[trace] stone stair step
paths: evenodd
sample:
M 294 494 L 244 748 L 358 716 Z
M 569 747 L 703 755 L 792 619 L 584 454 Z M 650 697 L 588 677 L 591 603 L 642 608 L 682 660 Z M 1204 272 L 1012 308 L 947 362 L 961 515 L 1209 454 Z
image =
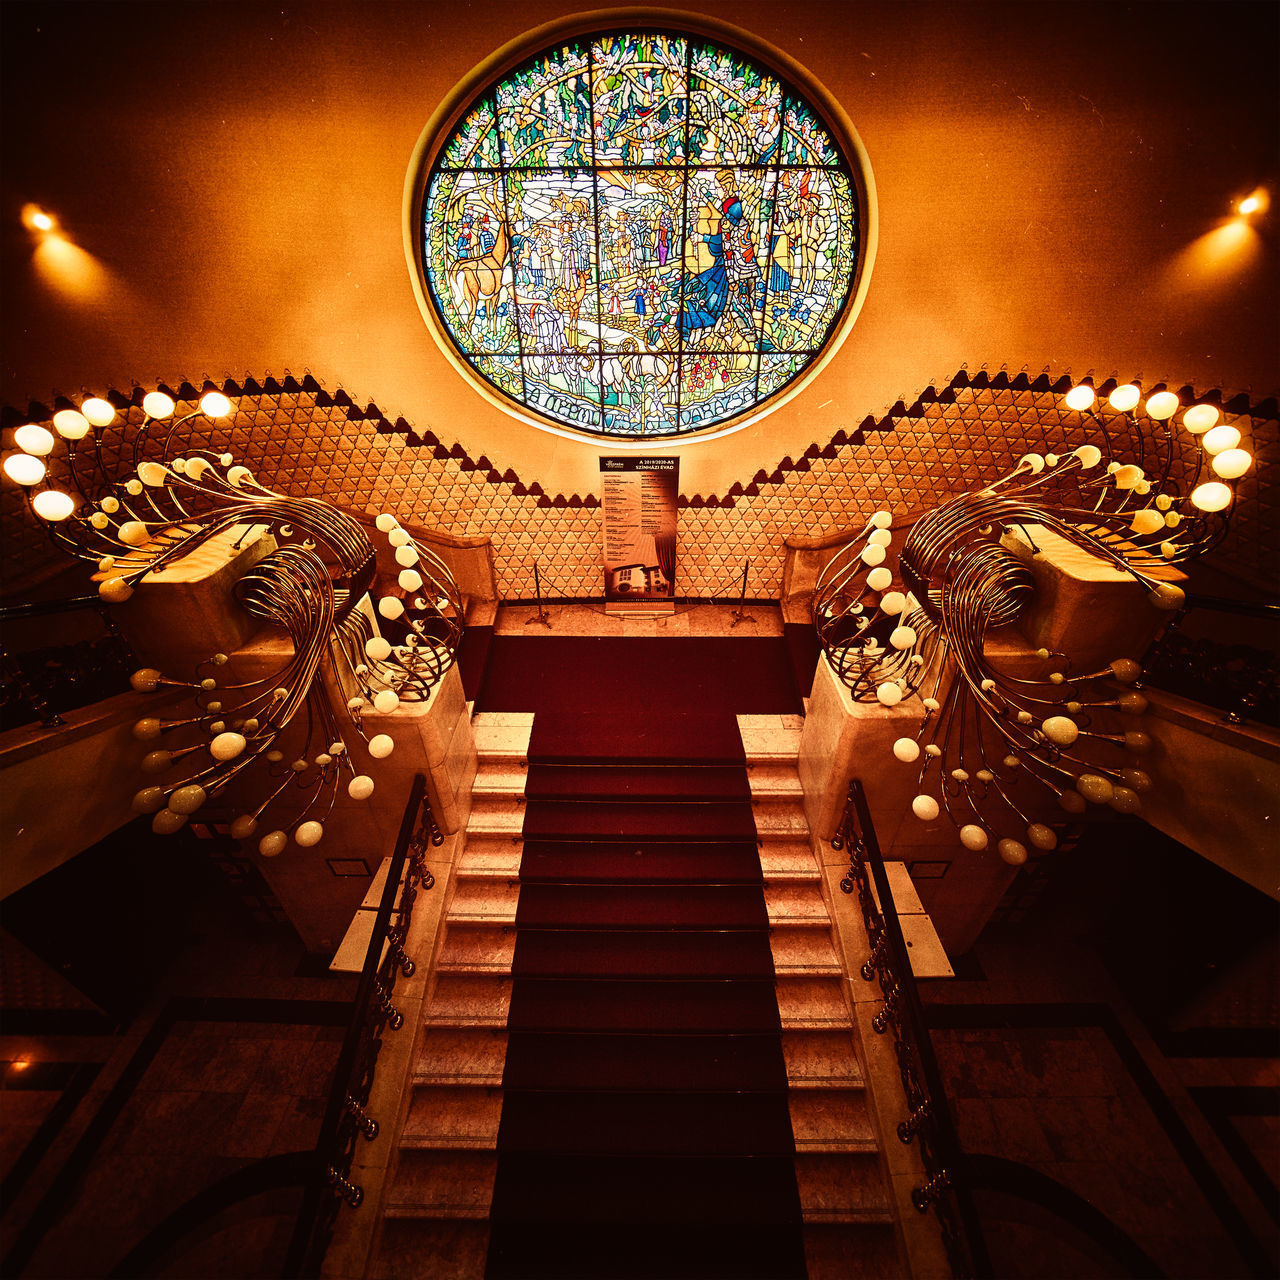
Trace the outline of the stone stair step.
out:
M 840 966 L 829 932 L 798 926 L 781 926 L 773 930 L 770 941 L 775 971 L 778 975 L 829 975 L 840 976 Z
M 473 799 L 471 814 L 467 826 L 468 837 L 518 836 L 522 830 L 524 819 L 524 804 L 522 796 L 478 796 Z
M 474 1086 L 466 1087 L 426 1086 L 415 1089 L 411 1097 L 409 1111 L 399 1137 L 400 1147 L 443 1149 L 491 1149 L 495 1148 L 502 1107 L 502 1089 Z
M 780 1018 L 783 1029 L 827 1029 L 846 1028 L 852 1026 L 850 1014 L 841 989 L 841 980 L 834 976 L 779 976 L 775 985 Z
M 786 841 L 782 840 L 771 840 L 759 846 L 759 857 L 766 884 L 807 883 L 821 885 L 821 873 L 811 849 L 805 840 Z
M 505 881 L 468 879 L 457 884 L 448 912 L 448 921 L 451 930 L 460 925 L 514 923 L 519 895 L 519 885 Z
M 782 1036 L 782 1050 L 786 1064 L 789 1086 L 792 1090 L 801 1089 L 837 1087 L 847 1089 L 864 1087 L 864 1078 L 853 1038 L 848 1030 L 785 1029 Z
M 385 1217 L 397 1219 L 422 1219 L 443 1218 L 486 1219 L 490 1211 L 497 1160 L 496 1152 L 477 1150 L 447 1150 L 409 1147 L 400 1151 L 393 1182 L 382 1203 Z
M 478 765 L 477 772 L 473 785 L 473 796 L 523 796 L 528 777 L 527 767 L 508 759 L 487 759 Z
M 506 1028 L 512 991 L 511 979 L 488 975 L 462 974 L 445 974 L 440 977 L 434 994 L 423 1015 L 424 1024 L 430 1026 Z
M 817 926 L 829 930 L 831 922 L 819 886 L 808 884 L 793 885 L 779 884 L 768 884 L 763 891 L 770 922 L 777 924 L 787 923 L 801 925 Z
M 526 762 L 533 718 L 532 713 L 501 713 L 481 712 L 472 718 L 472 729 L 479 763 L 510 762 L 518 766 Z
M 510 836 L 486 838 L 469 836 L 457 864 L 456 879 L 460 882 L 464 880 L 514 880 L 518 878 L 522 846 L 520 840 L 513 840 Z
M 418 1055 L 413 1065 L 412 1080 L 415 1086 L 433 1085 L 499 1087 L 502 1081 L 508 1038 L 506 1031 L 480 1027 L 455 1027 L 437 1026 L 430 1029 L 423 1037 Z
M 880 1170 L 877 1156 L 873 1153 L 823 1153 L 798 1151 L 795 1162 L 796 1175 L 804 1221 L 815 1223 L 894 1223 L 894 1210 Z
M 488 1222 L 469 1218 L 457 1218 L 441 1220 L 386 1217 L 381 1225 L 375 1255 L 366 1274 L 368 1280 L 408 1280 L 420 1277 L 450 1277 L 454 1280 L 479 1280 L 484 1276 L 490 1231 Z
M 774 715 L 737 715 L 737 721 L 748 765 L 772 763 L 789 763 L 794 765 L 798 756 L 803 717 Z
M 753 799 L 803 799 L 803 790 L 795 763 L 765 761 L 748 766 L 748 782 Z
M 488 973 L 507 974 L 511 972 L 516 940 L 516 932 L 513 925 L 507 924 L 466 925 L 462 928 L 450 925 L 437 960 L 436 971 L 440 973 Z
M 796 1150 L 807 1152 L 852 1152 L 875 1151 L 878 1145 L 873 1123 L 868 1112 L 865 1090 L 858 1088 L 845 1089 L 828 1087 L 794 1091 L 788 1098 Z
M 795 842 L 807 841 L 810 835 L 803 805 L 795 800 L 774 800 L 758 801 L 753 798 L 752 809 L 758 839 L 766 843 L 776 840 Z

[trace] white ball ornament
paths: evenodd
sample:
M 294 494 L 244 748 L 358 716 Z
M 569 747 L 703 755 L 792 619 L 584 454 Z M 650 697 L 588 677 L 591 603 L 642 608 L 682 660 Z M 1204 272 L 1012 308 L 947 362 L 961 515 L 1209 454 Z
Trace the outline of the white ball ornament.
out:
M 375 711 L 381 714 L 389 714 L 395 711 L 401 701 L 398 695 L 394 690 L 381 690 L 374 696 L 373 703 Z
M 346 750 L 346 746 L 343 741 L 339 740 L 330 743 L 328 749 L 330 754 L 336 757 L 344 754 Z
M 959 829 L 960 841 L 964 848 L 975 852 L 983 850 L 988 846 L 989 840 L 988 833 L 981 827 L 975 824 L 966 824 Z
M 148 752 L 143 758 L 140 765 L 142 772 L 149 774 L 155 774 L 163 772 L 172 764 L 172 756 L 170 752 L 163 749 Z
M 258 845 L 258 850 L 261 856 L 269 858 L 277 856 L 285 849 L 287 842 L 287 834 L 281 830 L 275 830 L 262 837 Z
M 398 564 L 405 568 L 415 565 L 420 557 L 416 547 L 409 545 L 404 545 L 397 548 L 395 552 L 395 559 Z
M 423 579 L 415 569 L 407 568 L 400 572 L 397 580 L 400 587 L 410 593 L 418 591 L 423 586 Z
M 294 833 L 294 840 L 301 847 L 312 847 L 318 844 L 323 836 L 323 826 L 320 822 L 312 820 L 299 824 Z
M 148 741 L 157 738 L 161 731 L 161 724 L 158 718 L 148 717 L 136 721 L 132 729 L 132 736 L 139 741 Z
M 874 544 L 869 544 L 862 549 L 861 559 L 864 564 L 871 566 L 880 566 L 886 557 L 886 553 L 884 547 Z
M 193 813 L 203 805 L 207 797 L 204 788 L 196 784 L 190 784 L 173 790 L 168 801 L 168 807 L 175 813 L 186 815 Z
M 920 746 L 915 740 L 904 737 L 895 741 L 892 748 L 895 758 L 904 763 L 914 762 L 920 756 Z
M 1097 774 L 1081 774 L 1076 781 L 1076 789 L 1087 801 L 1097 804 L 1108 804 L 1114 793 L 1114 785 L 1107 779 Z
M 1230 449 L 1236 448 L 1241 442 L 1241 433 L 1234 427 L 1224 424 L 1212 429 L 1205 434 L 1201 443 L 1206 452 L 1213 456 Z
M 121 541 L 130 546 L 140 546 L 148 541 L 148 535 L 146 527 L 141 521 L 128 521 L 121 524 L 117 534 Z
M 917 818 L 923 821 L 932 821 L 938 817 L 940 811 L 938 803 L 933 797 L 926 794 L 919 794 L 912 800 L 912 811 Z
M 407 544 L 410 540 L 410 535 L 402 528 L 397 527 L 392 529 L 388 534 L 388 542 L 393 548 L 398 548 Z
M 1148 792 L 1152 787 L 1152 780 L 1148 774 L 1141 770 L 1130 768 L 1120 770 L 1120 775 L 1125 785 L 1136 793 L 1142 794 Z
M 1212 468 L 1215 474 L 1226 480 L 1236 479 L 1244 475 L 1252 464 L 1252 457 L 1247 451 L 1237 448 L 1222 451 L 1213 458 Z
M 892 591 L 884 594 L 880 601 L 880 610 L 890 616 L 900 615 L 906 607 L 906 597 L 902 592 Z
M 226 761 L 236 758 L 244 751 L 247 741 L 243 735 L 237 732 L 223 732 L 213 739 L 210 745 L 210 753 L 217 761 Z
M 1080 731 L 1078 725 L 1067 716 L 1052 716 L 1043 721 L 1041 728 L 1046 738 L 1057 746 L 1068 747 L 1077 741 Z
M 1008 838 L 1004 838 L 997 843 L 997 850 L 1002 860 L 1010 866 L 1020 866 L 1026 862 L 1028 855 L 1026 847 L 1018 841 Z
M 150 786 L 140 790 L 132 797 L 131 806 L 133 811 L 140 814 L 155 813 L 163 807 L 165 802 L 165 794 L 163 788 L 156 786 Z
M 868 543 L 872 545 L 878 545 L 882 547 L 886 547 L 892 542 L 892 535 L 888 530 L 882 529 L 876 529 L 868 536 Z
M 241 814 L 234 819 L 230 828 L 230 835 L 237 840 L 244 840 L 254 833 L 257 827 L 257 818 L 251 814 Z
M 384 512 L 379 514 L 376 518 L 375 523 L 376 528 L 381 532 L 388 533 L 395 529 L 398 523 L 395 516 L 389 513 Z
M 882 591 L 889 587 L 893 580 L 891 571 L 887 568 L 879 567 L 871 570 L 867 577 L 867 584 L 873 591 Z
M 877 689 L 877 697 L 880 703 L 887 707 L 895 706 L 902 701 L 903 692 L 900 686 L 894 681 L 889 681 L 880 685 Z
M 153 461 L 144 461 L 139 465 L 137 473 L 139 479 L 149 487 L 162 487 L 165 483 L 168 472 L 166 467 Z
M 894 629 L 890 637 L 890 643 L 893 648 L 900 650 L 908 649 L 916 643 L 917 634 L 913 628 L 904 625 Z
M 923 700 L 923 705 L 927 712 L 937 712 L 940 708 L 940 702 L 935 698 L 926 696 Z
M 136 478 L 130 478 L 125 484 L 124 488 L 127 494 L 136 497 L 141 495 L 143 491 L 143 486 L 141 481 Z
M 969 779 L 969 773 L 964 768 L 956 768 L 951 771 L 951 776 L 957 783 L 966 783 Z
M 1058 797 L 1059 806 L 1066 812 L 1074 814 L 1083 813 L 1087 807 L 1084 797 L 1074 790 L 1067 790 L 1060 793 Z
M 110 522 L 106 514 L 99 512 L 94 512 L 89 517 L 89 523 L 94 529 L 103 530 L 107 528 Z M 111 556 L 112 564 L 115 559 Z
M 1173 583 L 1160 583 L 1148 596 L 1149 603 L 1157 609 L 1167 612 L 1175 611 L 1183 607 L 1185 600 L 1185 590 Z
M 993 781 L 995 775 L 989 770 L 984 768 L 977 770 L 974 776 L 980 782 L 985 784 Z
M 1048 825 L 1040 823 L 1033 823 L 1028 828 L 1027 834 L 1028 838 L 1035 847 L 1047 851 L 1056 848 L 1058 842 L 1056 834 Z
M 891 527 L 893 518 L 891 512 L 884 510 L 879 510 L 872 515 L 870 523 L 877 529 L 887 529 Z
M 188 815 L 184 812 L 179 812 L 166 808 L 158 811 L 153 818 L 151 826 L 154 833 L 164 835 L 173 834 L 187 823 Z
M 332 763 L 332 756 L 327 753 L 320 753 L 315 758 L 315 764 L 321 768 L 326 767 Z
M 1086 470 L 1091 469 L 1099 464 L 1102 456 L 1101 451 L 1094 445 L 1085 445 L 1073 451 L 1075 456 L 1079 461 L 1082 469 Z
M 1017 755 L 1009 754 L 1002 758 L 1002 764 L 1005 768 L 1012 769 L 1019 767 L 1021 763 L 1020 759 Z
M 1142 673 L 1142 669 L 1139 663 L 1132 659 L 1126 658 L 1119 658 L 1109 663 L 1109 668 L 1115 679 L 1124 684 L 1129 684 L 1135 681 Z
M 350 798 L 360 800 L 366 799 L 373 793 L 375 785 L 373 779 L 366 775 L 358 775 L 349 781 L 347 789 Z
M 367 656 L 374 661 L 384 661 L 391 656 L 392 647 L 386 639 L 380 636 L 373 636 L 365 643 L 364 650 Z
M 368 754 L 375 759 L 382 759 L 388 757 L 394 749 L 394 741 L 389 735 L 378 734 L 368 742 Z
M 385 596 L 378 601 L 378 611 L 381 616 L 389 620 L 394 620 L 402 616 L 405 612 L 404 605 L 400 598 L 392 596 Z
M 130 684 L 135 691 L 142 692 L 153 692 L 158 686 L 161 676 L 161 671 L 151 668 L 143 668 L 134 672 L 130 677 Z
M 942 748 L 935 743 L 931 743 L 926 746 L 925 751 L 926 755 L 931 758 L 939 758 L 942 753 Z
M 1108 805 L 1114 810 L 1123 814 L 1131 814 L 1139 812 L 1143 806 L 1138 792 L 1128 787 L 1116 786 Z
M 293 772 L 298 773 L 304 772 L 308 769 L 309 764 L 305 757 L 300 757 L 292 762 L 290 767 Z
M 1156 532 L 1164 528 L 1164 517 L 1159 511 L 1149 508 L 1144 508 L 1134 512 L 1131 521 L 1131 527 L 1138 535 L 1148 535 Z
M 278 749 L 271 749 L 264 754 L 268 762 L 275 763 L 280 763 L 283 759 L 283 752 Z

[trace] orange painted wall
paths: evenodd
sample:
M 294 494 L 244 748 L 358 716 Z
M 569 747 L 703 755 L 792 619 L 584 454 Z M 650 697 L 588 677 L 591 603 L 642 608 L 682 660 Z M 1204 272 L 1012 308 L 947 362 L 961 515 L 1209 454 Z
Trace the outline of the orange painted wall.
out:
M 594 492 L 600 447 L 560 439 L 510 418 L 475 395 L 435 347 L 414 302 L 400 230 L 405 171 L 420 129 L 455 83 L 506 40 L 579 7 L 545 0 L 368 3 L 56 4 L 2 5 L 4 77 L 3 402 L 172 378 L 304 370 L 518 473 L 552 492 Z M 1279 9 L 1269 4 L 737 2 L 704 4 L 703 12 L 745 28 L 804 64 L 842 104 L 868 148 L 878 193 L 881 241 L 865 310 L 838 357 L 800 396 L 756 425 L 720 441 L 678 446 L 684 492 L 718 492 L 952 373 L 962 363 L 1112 374 L 1266 394 L 1280 384 L 1280 292 L 1271 219 L 1234 239 L 1217 230 L 1234 201 L 1262 182 L 1276 190 L 1278 152 L 1273 70 Z M 55 210 L 75 247 L 34 249 L 16 217 L 28 199 Z

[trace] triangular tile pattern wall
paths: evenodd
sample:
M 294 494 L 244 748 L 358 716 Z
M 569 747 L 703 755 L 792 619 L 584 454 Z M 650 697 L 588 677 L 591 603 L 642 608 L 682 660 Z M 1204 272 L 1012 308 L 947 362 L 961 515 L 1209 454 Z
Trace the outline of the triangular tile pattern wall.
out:
M 1098 435 L 1061 401 L 1071 379 L 961 372 L 943 385 L 928 387 L 912 406 L 901 403 L 780 463 L 719 495 L 682 495 L 677 554 L 679 594 L 698 597 L 736 596 L 744 562 L 750 560 L 749 597 L 774 597 L 780 592 L 785 537 L 816 535 L 861 524 L 874 509 L 917 512 L 1008 470 L 1025 451 L 1063 451 Z M 331 392 L 309 377 L 226 382 L 222 388 L 235 404 L 234 416 L 201 433 L 207 448 L 230 451 L 268 487 L 373 512 L 390 509 L 402 518 L 458 534 L 493 536 L 500 594 L 507 598 L 532 598 L 535 555 L 546 594 L 595 597 L 601 592 L 599 499 L 596 495 L 548 495 L 510 470 L 500 474 L 487 457 L 473 459 L 460 447 L 386 416 L 373 402 L 362 408 L 343 390 Z M 1177 388 L 1184 403 L 1206 399 L 1219 402 L 1257 461 L 1242 482 L 1230 534 L 1217 554 L 1264 589 L 1275 591 L 1280 425 L 1275 399 L 1261 403 Z M 56 568 L 62 559 L 10 483 L 4 483 L 0 525 L 5 593 L 12 595 Z M 69 401 L 3 410 L 4 446 L 11 447 L 11 428 L 27 421 L 46 421 Z M 131 429 L 142 422 L 143 387 L 109 394 Z M 193 410 L 200 393 L 191 383 L 166 388 L 178 402 L 177 417 Z M 104 457 L 114 460 L 119 449 L 115 427 L 103 432 Z M 54 450 L 52 480 L 58 484 L 62 446 Z

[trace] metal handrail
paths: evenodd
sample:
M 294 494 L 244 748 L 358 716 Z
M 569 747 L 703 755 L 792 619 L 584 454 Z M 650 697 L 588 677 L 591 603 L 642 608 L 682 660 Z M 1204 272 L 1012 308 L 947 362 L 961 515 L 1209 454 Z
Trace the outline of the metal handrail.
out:
M 994 1275 L 985 1240 L 964 1174 L 964 1157 L 957 1139 L 944 1086 L 933 1051 L 892 894 L 861 781 L 855 778 L 849 782 L 846 804 L 830 844 L 836 850 L 847 849 L 851 866 L 840 887 L 847 894 L 857 893 L 872 950 L 860 973 L 865 981 L 878 980 L 885 1002 L 871 1023 L 879 1035 L 891 1031 L 908 1114 L 897 1127 L 898 1138 L 907 1145 L 917 1138 L 927 1181 L 912 1191 L 912 1202 L 919 1212 L 935 1211 L 954 1276 L 981 1280 Z
M 291 1277 L 318 1275 L 341 1203 L 357 1209 L 363 1201 L 363 1189 L 350 1179 L 356 1139 L 375 1140 L 380 1125 L 367 1111 L 384 1026 L 399 1031 L 405 1020 L 391 1001 L 397 974 L 411 977 L 416 967 L 405 951 L 417 888 L 430 889 L 435 879 L 425 866 L 426 845 L 440 846 L 444 840 L 426 798 L 426 777 L 421 771 L 414 776 L 357 989 L 352 1016 L 340 1052 L 297 1223 L 294 1230 L 282 1276 Z

